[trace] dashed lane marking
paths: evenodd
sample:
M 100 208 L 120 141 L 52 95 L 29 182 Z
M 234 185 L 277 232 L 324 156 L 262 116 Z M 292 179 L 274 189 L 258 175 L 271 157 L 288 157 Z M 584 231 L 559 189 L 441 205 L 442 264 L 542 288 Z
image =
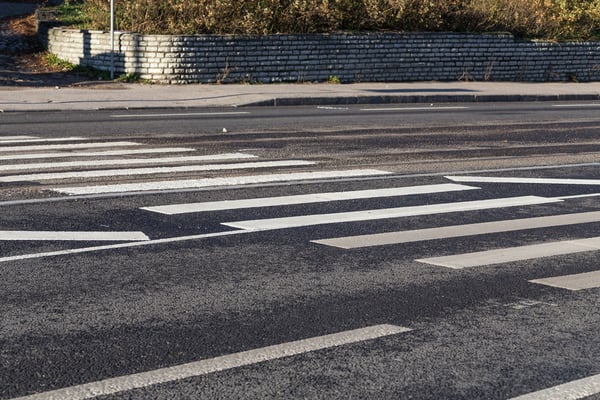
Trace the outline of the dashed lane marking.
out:
M 528 282 L 554 287 L 561 288 L 573 291 L 596 288 L 600 288 L 600 271 L 593 271 L 591 272 L 559 276 L 547 278 L 531 280 Z
M 364 199 L 421 194 L 461 191 L 479 189 L 475 187 L 453 184 L 440 184 L 436 185 L 428 185 L 394 188 L 340 192 L 334 192 L 287 196 L 233 200 L 168 205 L 149 207 L 142 207 L 143 210 L 169 215 L 214 211 L 276 206 L 325 202 L 360 199 Z
M 600 393 L 600 374 L 599 374 L 552 387 L 550 388 L 516 397 L 510 400 L 580 400 Z
M 15 137 L 12 139 L 4 138 L 0 139 L 0 144 L 19 143 L 38 143 L 49 142 L 47 143 L 55 142 L 78 141 L 89 140 L 89 138 L 77 137 L 48 138 L 43 138 L 29 137 L 31 138 L 23 137 Z
M 123 241 L 144 241 L 150 239 L 142 232 L 111 232 L 77 231 L 0 231 L 0 241 L 110 241 L 114 242 Z
M 98 381 L 18 398 L 12 400 L 83 400 L 175 381 L 251 365 L 345 345 L 371 340 L 393 335 L 409 332 L 409 328 L 391 325 L 378 325 L 369 327 L 316 337 L 241 352 L 166 368 Z
M 377 111 L 441 111 L 450 110 L 467 109 L 470 107 L 462 106 L 453 106 L 437 107 L 432 105 L 428 107 L 404 107 L 382 108 L 370 108 L 360 109 L 360 111 L 370 112 Z
M 574 179 L 534 178 L 504 177 L 492 177 L 470 176 L 446 176 L 444 177 L 450 180 L 456 182 L 485 183 L 505 183 L 528 184 L 547 184 L 570 185 L 600 185 L 600 180 L 596 179 Z
M 83 157 L 104 157 L 130 155 L 149 154 L 176 153 L 192 152 L 197 150 L 193 148 L 185 148 L 160 148 L 138 149 L 115 150 L 88 152 L 58 152 L 36 153 L 9 155 L 0 156 L 0 161 L 32 159 L 70 158 Z
M 370 169 L 360 169 L 358 170 L 348 170 L 276 174 L 254 175 L 234 177 L 218 178 L 211 178 L 184 180 L 177 180 L 150 182 L 145 182 L 130 184 L 119 184 L 73 187 L 54 188 L 54 191 L 61 193 L 72 195 L 83 195 L 136 192 L 170 190 L 195 189 L 210 187 L 219 187 L 281 182 L 321 179 L 334 179 L 356 177 L 391 175 L 392 172 Z
M 249 112 L 238 111 L 240 112 L 201 112 L 179 113 L 165 113 L 157 114 L 159 113 L 129 114 L 119 114 L 111 115 L 112 118 L 139 118 L 162 117 L 177 117 L 200 116 L 225 116 L 246 115 L 251 113 Z
M 223 225 L 246 230 L 280 229 L 336 223 L 364 221 L 436 214 L 479 210 L 551 203 L 560 202 L 560 200 L 535 196 L 518 197 L 436 204 L 430 205 L 368 210 L 339 213 L 307 215 L 292 217 L 226 222 Z
M 510 220 L 505 220 L 481 223 L 457 225 L 434 228 L 392 232 L 325 239 L 311 241 L 319 244 L 346 249 L 351 249 L 432 240 L 497 233 L 539 228 L 561 226 L 596 222 L 600 222 L 600 212 L 589 212 L 585 213 L 568 214 Z
M 220 164 L 196 165 L 170 167 L 115 169 L 57 173 L 48 173 L 13 175 L 0 177 L 0 182 L 15 182 L 72 179 L 102 177 L 127 176 L 159 174 L 167 174 L 187 172 L 199 172 L 241 169 L 271 168 L 278 167 L 290 167 L 315 165 L 315 162 L 302 160 L 284 160 L 282 161 L 271 161 L 240 163 Z
M 423 263 L 455 269 L 459 269 L 491 265 L 532 259 L 544 257 L 563 255 L 600 250 L 600 237 L 594 237 L 585 239 L 550 242 L 540 244 L 506 248 L 477 252 L 467 253 L 447 256 L 417 259 L 416 261 Z
M 37 137 L 33 136 L 2 136 L 4 137 L 0 137 L 0 143 L 8 141 L 20 140 L 37 139 Z
M 0 147 L 0 152 L 9 152 L 32 151 L 37 151 L 56 150 L 61 149 L 65 150 L 90 148 L 113 147 L 140 146 L 140 143 L 125 141 L 120 141 L 118 142 L 97 142 L 79 143 L 65 144 L 43 145 L 14 146 Z
M 126 166 L 154 164 L 152 165 L 194 162 L 243 159 L 256 158 L 256 156 L 242 153 L 225 153 L 220 154 L 197 156 L 186 156 L 174 157 L 152 158 L 122 159 L 94 160 L 87 160 L 67 162 L 34 163 L 6 165 L 0 165 L 0 172 L 11 171 L 42 169 L 52 169 L 82 167 L 115 166 Z

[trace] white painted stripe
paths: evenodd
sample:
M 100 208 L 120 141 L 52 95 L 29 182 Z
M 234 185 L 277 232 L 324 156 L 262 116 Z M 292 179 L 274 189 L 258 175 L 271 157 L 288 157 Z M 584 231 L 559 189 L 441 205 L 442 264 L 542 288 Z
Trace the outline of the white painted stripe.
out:
M 22 397 L 12 400 L 83 400 L 146 387 L 150 386 L 209 374 L 255 364 L 294 356 L 307 353 L 361 342 L 399 334 L 410 331 L 410 329 L 392 325 L 377 325 L 364 328 L 284 343 L 222 356 L 161 369 L 98 381 L 62 389 Z
M 0 156 L 0 161 L 16 160 L 35 159 L 65 158 L 86 157 L 102 157 L 127 155 L 150 154 L 177 153 L 192 152 L 197 150 L 193 148 L 151 148 L 147 149 L 137 149 L 117 150 L 86 152 L 58 152 L 36 153 L 9 155 Z
M 396 244 L 478 235 L 549 227 L 562 226 L 586 223 L 600 222 L 600 211 L 584 213 L 568 214 L 520 219 L 471 224 L 458 225 L 435 228 L 362 235 L 316 240 L 311 242 L 346 249 L 360 248 Z
M 108 232 L 86 231 L 0 231 L 0 241 L 116 241 L 139 241 L 150 240 L 143 232 Z
M 529 282 L 560 288 L 562 288 L 574 291 L 595 288 L 600 288 L 600 271 L 593 271 L 593 272 L 574 274 L 540 279 L 530 280 Z
M 563 107 L 567 108 L 572 107 L 600 107 L 600 103 L 588 103 L 586 104 L 564 104 L 552 105 L 552 107 Z
M 1 137 L 0 138 L 0 143 L 2 142 L 16 140 L 20 140 L 35 139 L 38 137 L 32 136 L 3 136 Z
M 334 192 L 287 196 L 233 200 L 169 205 L 141 208 L 145 210 L 170 215 L 200 212 L 276 206 L 348 200 L 412 195 L 459 191 L 478 189 L 479 188 L 453 184 L 440 184 L 438 185 L 429 185 L 394 188 L 342 192 Z
M 518 197 L 450 203 L 383 209 L 376 209 L 361 211 L 338 213 L 308 215 L 293 217 L 239 221 L 223 223 L 223 225 L 247 230 L 266 229 L 278 229 L 336 223 L 350 222 L 397 218 L 413 216 L 469 211 L 498 208 L 542 204 L 557 202 L 561 200 L 533 196 Z
M 490 265 L 561 255 L 600 250 L 600 237 L 593 238 L 553 242 L 524 246 L 499 249 L 439 257 L 419 259 L 415 261 L 440 266 L 455 269 L 459 269 Z
M 124 141 L 120 141 L 118 142 L 98 142 L 80 143 L 66 144 L 44 145 L 13 146 L 5 147 L 0 147 L 0 152 L 34 151 L 40 151 L 64 149 L 68 150 L 75 149 L 91 148 L 112 147 L 139 146 L 140 143 Z
M 143 241 L 139 241 L 128 243 L 96 246 L 45 252 L 25 254 L 12 256 L 0 257 L 0 263 L 52 257 L 72 255 L 111 250 L 116 250 L 120 249 L 141 247 L 164 244 L 174 243 L 218 237 L 231 236 L 235 235 L 253 233 L 249 231 L 237 230 L 239 231 L 230 231 L 196 235 L 176 237 Z
M 263 168 L 286 167 L 305 166 L 317 164 L 315 162 L 300 160 L 285 160 L 283 161 L 270 161 L 246 163 L 218 164 L 198 165 L 194 165 L 174 167 L 166 167 L 146 168 L 99 170 L 74 172 L 13 175 L 0 177 L 0 182 L 42 181 L 46 180 L 69 179 L 104 177 L 144 175 L 159 174 L 168 174 L 184 172 L 202 172 L 241 169 L 254 169 Z
M 50 143 L 53 142 L 57 142 L 76 141 L 89 140 L 88 138 L 76 137 L 66 137 L 62 138 L 27 138 L 29 139 L 20 138 L 5 140 L 4 139 L 0 141 L 0 144 L 17 143 L 39 143 L 46 142 Z
M 201 112 L 179 113 L 174 113 L 148 114 L 150 113 L 142 114 L 119 114 L 111 115 L 112 118 L 139 118 L 162 117 L 175 117 L 198 116 L 225 116 L 232 115 L 230 116 L 239 115 L 246 115 L 251 113 L 249 112 L 244 112 L 241 111 L 237 112 Z
M 120 193 L 129 192 L 183 189 L 211 187 L 245 185 L 265 183 L 281 182 L 305 180 L 341 178 L 371 176 L 390 175 L 392 172 L 368 169 L 363 170 L 350 170 L 277 174 L 256 175 L 222 178 L 210 178 L 187 180 L 159 181 L 160 182 L 144 182 L 133 184 L 122 184 L 55 188 L 54 191 L 71 195 L 85 195 L 107 193 Z
M 77 167 L 91 167 L 106 166 L 110 165 L 115 166 L 155 164 L 165 164 L 194 162 L 224 160 L 230 160 L 256 158 L 256 156 L 242 153 L 225 153 L 221 154 L 198 156 L 186 156 L 174 157 L 152 158 L 124 159 L 92 160 L 87 160 L 68 162 L 32 163 L 24 164 L 0 165 L 0 172 L 25 170 L 70 168 Z
M 580 400 L 600 393 L 600 374 L 551 387 L 550 388 L 516 397 L 510 400 Z
M 370 108 L 360 109 L 360 111 L 368 111 L 366 112 L 375 111 L 416 111 L 414 110 L 421 111 L 419 110 L 436 111 L 452 110 L 461 109 L 467 109 L 470 107 L 462 106 L 453 106 L 439 107 L 431 106 L 429 107 L 405 107 L 383 108 Z
M 529 178 L 507 177 L 491 177 L 469 176 L 446 176 L 444 177 L 455 182 L 464 182 L 487 183 L 506 183 L 529 184 L 550 184 L 573 185 L 600 185 L 600 180 L 594 179 L 567 179 L 539 178 Z

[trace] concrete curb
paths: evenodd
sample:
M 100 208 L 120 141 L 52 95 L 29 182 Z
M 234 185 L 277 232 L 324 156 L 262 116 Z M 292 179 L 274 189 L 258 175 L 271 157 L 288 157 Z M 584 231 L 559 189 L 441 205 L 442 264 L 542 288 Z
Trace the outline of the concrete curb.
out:
M 577 95 L 571 95 L 428 95 L 406 96 L 361 96 L 339 97 L 322 97 L 276 98 L 254 102 L 246 103 L 238 107 L 251 107 L 266 106 L 270 107 L 285 106 L 311 106 L 344 105 L 352 105 L 363 104 L 367 105 L 386 104 L 408 104 L 431 103 L 475 103 L 498 102 L 535 102 L 558 101 L 600 101 L 600 95 L 587 94 Z

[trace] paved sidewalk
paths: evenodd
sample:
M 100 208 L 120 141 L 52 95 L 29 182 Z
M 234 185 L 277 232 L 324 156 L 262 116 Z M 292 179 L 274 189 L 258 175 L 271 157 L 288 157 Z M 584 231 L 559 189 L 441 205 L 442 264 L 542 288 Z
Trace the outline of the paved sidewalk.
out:
M 500 82 L 425 82 L 403 83 L 315 84 L 223 85 L 187 85 L 175 86 L 111 83 L 84 86 L 55 88 L 49 87 L 0 87 L 0 108 L 1 112 L 116 109 L 217 107 L 236 107 L 256 105 L 276 106 L 297 105 L 324 105 L 419 103 L 518 101 L 600 101 L 600 82 L 586 83 L 522 83 Z

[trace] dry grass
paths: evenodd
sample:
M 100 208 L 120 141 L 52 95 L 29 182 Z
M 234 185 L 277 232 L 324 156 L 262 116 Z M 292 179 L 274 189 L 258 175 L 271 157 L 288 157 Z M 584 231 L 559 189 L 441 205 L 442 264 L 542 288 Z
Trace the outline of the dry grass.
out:
M 445 31 L 478 32 L 504 31 L 513 33 L 519 37 L 554 39 L 587 39 L 597 37 L 600 30 L 600 0 L 363 0 L 117 0 L 118 29 L 146 33 L 193 34 L 258 34 L 281 33 L 323 33 L 341 31 L 368 31 L 383 30 L 406 31 Z M 83 6 L 93 28 L 104 29 L 108 28 L 108 0 L 85 0 Z

